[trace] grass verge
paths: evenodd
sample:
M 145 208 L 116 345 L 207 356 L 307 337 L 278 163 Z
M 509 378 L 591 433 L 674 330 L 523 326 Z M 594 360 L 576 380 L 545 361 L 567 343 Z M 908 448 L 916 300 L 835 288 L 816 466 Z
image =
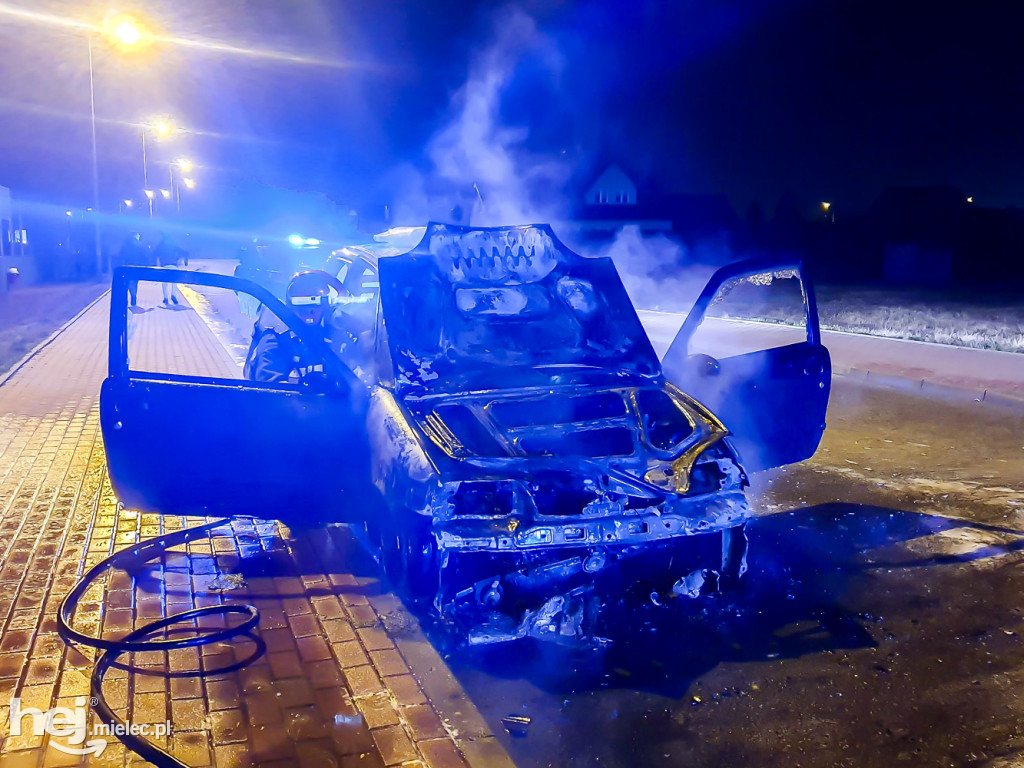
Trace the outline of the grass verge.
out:
M 105 282 L 29 286 L 15 289 L 0 296 L 0 374 L 6 372 L 34 347 L 73 317 L 110 287 Z

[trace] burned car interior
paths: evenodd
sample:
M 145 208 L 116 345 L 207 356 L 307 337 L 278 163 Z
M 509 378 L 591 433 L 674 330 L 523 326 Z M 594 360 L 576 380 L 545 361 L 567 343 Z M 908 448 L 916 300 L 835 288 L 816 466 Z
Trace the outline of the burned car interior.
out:
M 799 263 L 747 261 L 725 267 L 713 276 L 662 361 L 658 357 L 610 259 L 575 254 L 545 225 L 478 228 L 431 223 L 416 248 L 398 255 L 348 252 L 334 262 L 359 315 L 368 352 L 357 366 L 302 324 L 265 288 L 246 280 L 206 273 L 134 267 L 118 270 L 112 294 L 109 371 L 101 396 L 101 421 L 112 485 L 126 507 L 166 514 L 254 516 L 298 524 L 347 524 L 364 532 L 390 581 L 472 645 L 529 637 L 568 643 L 592 642 L 603 592 L 634 590 L 683 598 L 715 594 L 740 582 L 746 569 L 747 473 L 800 461 L 814 453 L 822 434 L 831 378 L 828 353 L 821 343 L 813 291 Z M 273 384 L 133 371 L 127 352 L 127 282 L 142 279 L 246 293 L 279 316 L 323 373 L 316 383 Z M 736 355 L 713 356 L 691 350 L 691 337 L 704 322 L 730 327 L 713 309 L 737 284 L 756 287 L 782 281 L 797 286 L 805 335 L 802 341 Z M 226 458 L 238 471 L 218 472 Z

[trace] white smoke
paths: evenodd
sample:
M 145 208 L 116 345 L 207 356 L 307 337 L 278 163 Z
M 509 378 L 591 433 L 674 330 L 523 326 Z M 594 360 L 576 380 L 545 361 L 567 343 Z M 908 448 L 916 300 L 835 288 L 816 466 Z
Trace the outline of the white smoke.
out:
M 426 154 L 432 168 L 425 179 L 409 166 L 397 170 L 394 178 L 402 181 L 402 197 L 395 207 L 395 221 L 409 219 L 421 224 L 425 219 L 445 214 L 456 205 L 461 205 L 473 225 L 498 225 L 544 222 L 564 215 L 568 207 L 564 192 L 572 169 L 557 159 L 532 153 L 525 147 L 530 132 L 526 126 L 506 125 L 501 116 L 501 101 L 520 63 L 527 58 L 539 63 L 556 84 L 562 68 L 562 59 L 554 40 L 541 32 L 533 18 L 512 5 L 494 15 L 492 38 L 471 63 L 467 81 L 451 96 L 448 121 L 429 140 Z
M 714 269 L 705 265 L 729 260 L 728 248 L 711 242 L 688 248 L 666 235 L 644 235 L 636 225 L 622 228 L 611 243 L 599 246 L 577 241 L 575 227 L 568 221 L 572 212 L 571 164 L 564 156 L 536 154 L 528 149 L 529 128 L 504 122 L 501 103 L 523 61 L 536 65 L 557 85 L 565 62 L 554 39 L 539 29 L 535 20 L 518 6 L 507 6 L 492 16 L 491 36 L 471 61 L 466 81 L 451 95 L 447 119 L 429 140 L 425 152 L 430 167 L 425 175 L 408 163 L 391 171 L 392 184 L 402 192 L 393 209 L 392 223 L 421 225 L 430 219 L 451 220 L 451 211 L 457 205 L 463 208 L 462 222 L 482 226 L 550 223 L 572 248 L 584 254 L 611 256 L 634 303 L 639 308 L 686 312 Z
M 691 307 L 715 268 L 694 258 L 695 254 L 683 244 L 665 235 L 644 235 L 638 226 L 630 225 L 620 229 L 611 243 L 597 249 L 589 249 L 590 254 L 610 257 L 616 266 L 630 299 L 637 308 L 684 313 Z

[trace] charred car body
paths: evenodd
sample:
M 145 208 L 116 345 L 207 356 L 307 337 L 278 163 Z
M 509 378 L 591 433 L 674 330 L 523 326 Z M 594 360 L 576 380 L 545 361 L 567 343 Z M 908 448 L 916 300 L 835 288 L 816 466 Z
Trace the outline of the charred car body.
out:
M 713 592 L 741 578 L 746 566 L 747 472 L 802 460 L 814 453 L 823 431 L 830 376 L 829 357 L 819 338 L 814 297 L 799 264 L 744 262 L 719 271 L 705 289 L 663 360 L 659 360 L 610 260 L 579 256 L 560 243 L 547 226 L 476 229 L 432 224 L 412 252 L 380 259 L 375 311 L 358 364 L 333 351 L 263 288 L 228 277 L 179 272 L 167 278 L 248 292 L 276 312 L 327 376 L 277 385 L 160 375 L 128 370 L 123 327 L 127 279 L 154 279 L 154 270 L 130 267 L 115 275 L 109 372 L 101 397 L 101 417 L 114 489 L 128 506 L 171 514 L 240 514 L 294 521 L 305 517 L 366 527 L 391 580 L 409 594 L 425 599 L 472 642 L 493 642 L 524 637 L 575 640 L 589 633 L 597 608 L 594 590 L 642 588 L 687 597 Z M 722 358 L 690 354 L 689 340 L 725 286 L 763 276 L 796 280 L 801 290 L 806 335 L 796 343 Z M 139 451 L 140 436 L 185 419 L 203 439 L 178 446 L 173 438 Z M 214 469 L 226 460 L 259 464 L 260 472 L 228 477 Z M 180 452 L 188 463 L 172 481 L 161 471 L 169 453 Z M 279 458 L 271 467 L 258 458 L 269 449 Z

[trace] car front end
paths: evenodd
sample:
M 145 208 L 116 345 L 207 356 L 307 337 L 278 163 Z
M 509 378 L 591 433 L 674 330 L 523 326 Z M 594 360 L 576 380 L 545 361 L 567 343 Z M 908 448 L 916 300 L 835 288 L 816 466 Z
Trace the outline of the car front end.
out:
M 635 378 L 597 383 L 564 371 L 555 386 L 397 399 L 383 389 L 376 397 L 379 420 L 389 411 L 392 427 L 382 431 L 377 480 L 386 497 L 400 500 L 407 517 L 397 524 L 414 527 L 408 516 L 417 515 L 425 536 L 406 550 L 406 558 L 423 557 L 413 587 L 471 643 L 493 643 L 527 636 L 577 642 L 591 637 L 603 593 L 624 589 L 667 599 L 713 594 L 743 576 L 746 546 L 743 527 L 751 514 L 743 491 L 748 481 L 726 439 L 726 430 L 711 413 L 664 380 Z

